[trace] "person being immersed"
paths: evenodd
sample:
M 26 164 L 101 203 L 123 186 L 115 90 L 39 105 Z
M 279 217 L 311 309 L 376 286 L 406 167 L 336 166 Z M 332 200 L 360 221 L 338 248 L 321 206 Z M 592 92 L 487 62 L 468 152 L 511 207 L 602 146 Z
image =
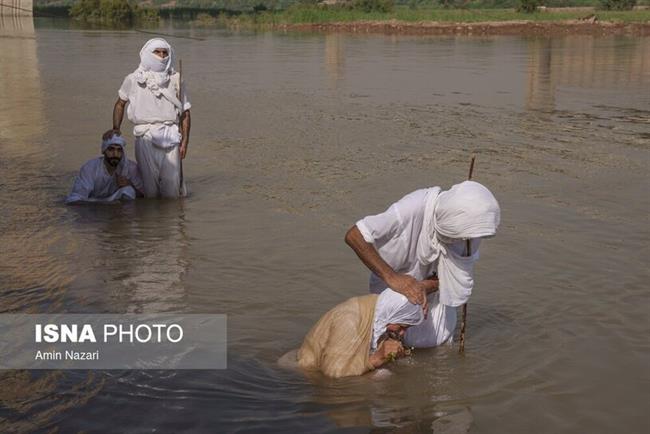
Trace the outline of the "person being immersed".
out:
M 135 146 L 135 155 L 143 177 L 145 197 L 175 198 L 186 195 L 186 188 L 183 181 L 181 160 L 187 155 L 191 123 L 190 118 L 190 104 L 185 84 L 181 82 L 180 74 L 174 70 L 174 50 L 164 39 L 155 38 L 148 41 L 140 50 L 140 64 L 134 72 L 126 76 L 118 92 L 119 96 L 114 106 L 112 129 L 106 132 L 105 136 L 120 132 L 125 106 L 127 110 L 127 117 L 134 124 Z
M 465 181 L 444 192 L 438 187 L 417 190 L 407 195 L 392 205 L 383 213 L 361 219 L 346 233 L 345 240 L 371 272 L 369 286 L 371 292 L 376 293 L 388 287 L 406 296 L 412 303 L 422 305 L 427 317 L 421 324 L 408 330 L 405 337 L 405 344 L 415 347 L 434 347 L 447 341 L 452 336 L 456 326 L 456 308 L 467 302 L 473 290 L 473 267 L 479 256 L 479 246 L 482 238 L 494 236 L 500 222 L 500 207 L 493 195 L 485 186 L 473 181 Z M 471 255 L 467 254 L 467 240 L 470 240 Z
M 66 200 L 67 204 L 90 202 L 111 202 L 119 200 L 133 200 L 138 196 L 142 196 L 143 183 L 136 163 L 126 158 L 124 149 L 126 145 L 125 139 L 118 135 L 114 135 L 103 140 L 101 147 L 102 156 L 87 161 L 81 168 L 79 173 L 74 182 L 72 190 Z
M 412 304 L 402 295 L 386 288 L 380 295 L 372 294 L 364 296 L 354 297 L 336 306 L 323 315 L 307 334 L 299 350 L 290 352 L 281 358 L 280 364 L 286 367 L 299 367 L 306 370 L 319 371 L 329 377 L 335 378 L 360 375 L 378 368 L 388 362 L 406 355 L 402 340 L 405 330 L 409 327 L 421 323 L 425 318 L 420 306 Z

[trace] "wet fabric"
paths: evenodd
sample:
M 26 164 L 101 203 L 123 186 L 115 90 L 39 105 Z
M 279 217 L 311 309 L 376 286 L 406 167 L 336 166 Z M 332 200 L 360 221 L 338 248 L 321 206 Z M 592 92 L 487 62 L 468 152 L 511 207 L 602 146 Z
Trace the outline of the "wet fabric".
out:
M 143 184 L 138 168 L 135 162 L 124 158 L 113 175 L 109 174 L 104 162 L 104 157 L 99 157 L 86 162 L 81 168 L 79 174 L 76 178 L 73 185 L 72 190 L 66 200 L 68 204 L 83 202 L 111 202 L 119 200 L 131 200 L 136 198 L 136 192 L 134 188 L 130 186 L 119 188 L 116 177 L 117 173 L 125 177 L 137 188 L 142 190 Z
M 410 303 L 405 296 L 387 287 L 379 296 L 377 302 L 374 315 L 373 326 L 373 337 L 371 345 L 371 350 L 376 351 L 378 340 L 385 331 L 388 324 L 398 324 L 414 326 L 420 324 L 424 319 L 424 314 L 421 306 Z
M 352 298 L 336 306 L 325 314 L 308 333 L 297 353 L 298 365 L 304 369 L 318 370 L 330 377 L 340 377 L 360 375 L 375 368 L 369 361 L 370 352 L 376 349 L 377 340 L 386 330 L 387 324 L 398 324 L 415 325 L 424 321 L 421 307 L 411 304 L 404 296 L 387 288 L 378 296 L 374 294 Z
M 378 296 L 372 294 L 367 296 L 354 297 L 336 306 L 322 316 L 305 337 L 302 345 L 298 351 L 298 365 L 304 369 L 321 371 L 324 375 L 335 378 L 360 375 L 375 368 L 369 361 L 369 353 L 373 331 L 374 312 Z
M 450 341 L 453 337 L 454 332 L 456 328 L 457 316 L 456 308 L 447 306 L 439 302 L 439 293 L 436 292 L 428 295 L 428 299 L 429 309 L 427 317 L 421 324 L 407 329 L 404 341 L 407 346 L 418 348 L 428 348 L 438 346 Z
M 181 163 L 179 147 L 163 148 L 155 146 L 149 136 L 145 135 L 146 136 L 136 137 L 135 149 L 135 153 L 139 168 L 142 175 L 144 196 L 148 198 L 177 198 L 187 195 L 187 189 L 185 184 L 181 185 Z

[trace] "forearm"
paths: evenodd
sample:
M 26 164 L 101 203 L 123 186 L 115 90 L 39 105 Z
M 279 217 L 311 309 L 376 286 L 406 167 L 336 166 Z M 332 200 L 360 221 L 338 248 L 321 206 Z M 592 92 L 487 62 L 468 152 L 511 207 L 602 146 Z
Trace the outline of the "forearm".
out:
M 186 146 L 189 142 L 190 133 L 191 127 L 191 117 L 190 112 L 191 111 L 187 110 L 182 113 L 180 120 L 181 143 Z
M 123 120 L 124 110 L 126 102 L 118 98 L 115 104 L 113 112 L 113 130 L 119 131 L 121 129 L 121 125 Z
M 389 264 L 385 262 L 376 249 L 372 244 L 366 242 L 356 225 L 354 225 L 347 231 L 345 238 L 346 243 L 349 245 L 363 263 L 374 273 L 390 286 L 390 282 L 395 276 L 397 274 Z

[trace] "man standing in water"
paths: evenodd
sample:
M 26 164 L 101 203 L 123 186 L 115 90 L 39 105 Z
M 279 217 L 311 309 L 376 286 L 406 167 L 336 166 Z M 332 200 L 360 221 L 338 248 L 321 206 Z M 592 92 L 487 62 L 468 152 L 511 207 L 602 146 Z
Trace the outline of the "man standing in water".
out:
M 404 295 L 412 303 L 422 305 L 428 318 L 422 323 L 408 330 L 405 341 L 408 345 L 418 347 L 432 347 L 442 344 L 452 336 L 456 325 L 456 307 L 465 304 L 471 295 L 473 284 L 473 266 L 479 256 L 480 239 L 495 235 L 500 221 L 500 207 L 493 195 L 485 186 L 473 181 L 465 181 L 444 192 L 438 187 L 418 190 L 407 195 L 392 205 L 383 213 L 361 219 L 347 232 L 345 240 L 371 272 L 370 281 L 370 292 L 377 293 L 388 287 Z M 466 253 L 467 240 L 471 240 L 471 256 Z
M 115 104 L 113 112 L 113 128 L 105 133 L 104 138 L 120 132 L 125 106 L 128 118 L 134 125 L 136 159 L 141 172 L 144 184 L 144 193 L 146 197 L 177 198 L 186 194 L 182 171 L 182 161 L 187 155 L 191 123 L 190 114 L 190 103 L 179 73 L 174 70 L 174 50 L 164 39 L 156 38 L 147 41 L 140 52 L 140 66 L 125 78 L 118 92 L 119 97 Z

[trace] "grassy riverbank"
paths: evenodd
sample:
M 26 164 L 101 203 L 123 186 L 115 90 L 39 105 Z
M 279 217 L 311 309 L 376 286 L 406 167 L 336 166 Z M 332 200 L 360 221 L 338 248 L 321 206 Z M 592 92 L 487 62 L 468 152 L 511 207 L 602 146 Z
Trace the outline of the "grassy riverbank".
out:
M 512 8 L 441 8 L 430 4 L 417 6 L 397 5 L 386 11 L 366 11 L 356 8 L 299 4 L 295 4 L 282 9 L 271 10 L 259 5 L 249 10 L 236 10 L 212 8 L 162 8 L 144 9 L 135 5 L 130 16 L 139 17 L 137 13 L 144 12 L 147 18 L 161 17 L 191 21 L 195 26 L 204 27 L 220 26 L 233 28 L 298 30 L 439 34 L 446 33 L 515 34 L 569 34 L 573 33 L 650 35 L 650 9 L 644 6 L 635 10 L 623 11 L 602 10 L 594 7 L 550 8 L 532 13 L 519 12 Z M 71 11 L 87 6 L 88 14 L 70 14 L 83 19 L 97 18 L 97 8 L 90 7 L 102 0 L 80 0 Z M 112 4 L 130 4 L 125 0 L 119 0 Z M 126 24 L 120 18 L 113 24 Z
M 303 6 L 290 8 L 284 11 L 276 12 L 267 12 L 256 14 L 248 14 L 233 18 L 243 23 L 248 22 L 265 25 L 304 24 L 346 22 L 389 21 L 393 20 L 410 23 L 419 22 L 463 23 L 520 21 L 551 22 L 570 20 L 580 20 L 594 13 L 598 21 L 626 23 L 650 23 L 650 10 L 620 11 L 586 10 L 548 11 L 532 13 L 524 13 L 509 9 L 413 9 L 406 7 L 397 7 L 391 12 L 366 12 L 355 10 Z

